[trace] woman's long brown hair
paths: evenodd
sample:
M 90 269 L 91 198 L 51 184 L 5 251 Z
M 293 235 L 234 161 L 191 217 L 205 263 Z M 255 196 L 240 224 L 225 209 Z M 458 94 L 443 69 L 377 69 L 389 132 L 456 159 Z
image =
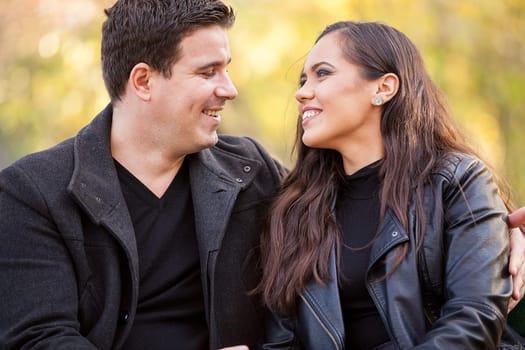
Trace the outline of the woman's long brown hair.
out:
M 316 42 L 328 33 L 337 32 L 341 40 L 341 48 L 348 61 L 361 67 L 363 79 L 374 80 L 388 73 L 396 73 L 400 82 L 398 93 L 384 105 L 381 118 L 381 131 L 384 147 L 384 158 L 379 172 L 382 180 L 381 201 L 381 221 L 388 206 L 393 211 L 404 227 L 408 227 L 408 210 L 410 201 L 415 200 L 421 230 L 425 227 L 423 204 L 423 185 L 429 182 L 431 174 L 444 154 L 455 151 L 476 155 L 457 128 L 448 111 L 442 94 L 430 79 L 418 50 L 404 34 L 389 26 L 373 22 L 338 22 L 329 26 L 321 33 Z M 294 313 L 296 297 L 302 292 L 307 282 L 313 279 L 321 284 L 330 279 L 328 268 L 329 255 L 333 245 L 339 250 L 339 231 L 333 211 L 337 190 L 344 173 L 341 154 L 332 150 L 309 148 L 302 143 L 303 128 L 299 117 L 294 148 L 297 157 L 296 164 L 285 180 L 281 190 L 271 209 L 261 240 L 263 278 L 257 290 L 261 293 L 264 301 L 272 310 L 286 314 Z M 406 253 L 407 245 L 398 248 L 395 266 L 401 262 Z

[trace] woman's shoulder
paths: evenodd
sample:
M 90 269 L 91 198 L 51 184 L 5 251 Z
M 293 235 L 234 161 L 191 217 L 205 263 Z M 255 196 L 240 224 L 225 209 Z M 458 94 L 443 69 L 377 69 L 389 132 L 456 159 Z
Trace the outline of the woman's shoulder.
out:
M 474 155 L 460 152 L 448 152 L 441 157 L 438 161 L 434 173 L 435 175 L 443 177 L 449 180 L 454 180 L 456 181 L 468 174 L 487 170 L 487 166 L 481 159 Z

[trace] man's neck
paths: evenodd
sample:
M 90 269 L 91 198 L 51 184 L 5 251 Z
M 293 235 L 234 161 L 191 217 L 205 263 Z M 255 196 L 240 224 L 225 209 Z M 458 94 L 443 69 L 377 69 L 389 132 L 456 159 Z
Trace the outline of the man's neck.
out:
M 113 155 L 114 158 L 149 189 L 153 193 L 159 198 L 161 198 L 176 176 L 182 165 L 185 157 L 183 156 L 170 162 L 169 164 L 165 161 L 160 161 L 151 157 L 146 156 L 141 153 L 137 153 L 136 156 L 127 156 L 121 157 L 118 155 Z
M 110 140 L 111 138 L 111 152 L 114 159 L 116 160 L 138 179 L 159 198 L 163 195 L 177 174 L 185 158 L 185 154 L 178 154 L 172 150 L 157 144 L 148 137 L 146 126 L 141 125 L 140 118 L 131 114 L 124 115 L 122 110 L 114 111 Z

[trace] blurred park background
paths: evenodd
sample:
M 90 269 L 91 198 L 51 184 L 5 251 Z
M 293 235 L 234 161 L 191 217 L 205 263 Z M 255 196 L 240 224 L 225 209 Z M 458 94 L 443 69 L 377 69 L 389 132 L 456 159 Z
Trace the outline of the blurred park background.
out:
M 296 109 L 294 94 L 303 60 L 316 37 L 326 24 L 343 19 L 383 21 L 405 32 L 418 46 L 436 83 L 447 95 L 452 110 L 481 153 L 510 183 L 515 202 L 525 206 L 525 99 L 525 1 L 521 0 L 286 0 L 229 0 L 237 14 L 237 23 L 230 32 L 233 60 L 229 71 L 241 94 L 224 112 L 221 132 L 254 137 L 264 144 L 274 156 L 288 165 L 293 164 L 290 154 L 295 128 Z M 26 153 L 43 149 L 73 135 L 108 103 L 100 71 L 100 28 L 104 18 L 103 9 L 111 5 L 115 0 L 1 0 L 0 19 L 0 169 Z

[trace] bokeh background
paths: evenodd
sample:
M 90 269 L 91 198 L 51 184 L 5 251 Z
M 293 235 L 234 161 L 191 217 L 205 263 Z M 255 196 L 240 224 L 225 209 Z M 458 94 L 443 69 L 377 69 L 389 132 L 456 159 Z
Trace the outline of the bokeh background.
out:
M 255 137 L 269 149 L 274 156 L 288 165 L 292 164 L 290 153 L 295 127 L 296 109 L 294 94 L 303 60 L 316 37 L 326 24 L 344 19 L 382 21 L 399 29 L 408 35 L 420 49 L 432 77 L 446 95 L 454 113 L 481 153 L 510 183 L 515 202 L 525 206 L 525 36 L 525 2 L 521 0 L 326 0 L 232 0 L 227 2 L 237 10 L 237 23 L 230 32 L 233 60 L 229 71 L 241 94 L 224 112 L 221 132 Z M 106 105 L 108 98 L 102 81 L 100 67 L 100 28 L 104 18 L 103 9 L 111 5 L 114 0 L 0 0 L 0 153 L 0 169 L 26 153 L 43 149 L 73 135 Z

